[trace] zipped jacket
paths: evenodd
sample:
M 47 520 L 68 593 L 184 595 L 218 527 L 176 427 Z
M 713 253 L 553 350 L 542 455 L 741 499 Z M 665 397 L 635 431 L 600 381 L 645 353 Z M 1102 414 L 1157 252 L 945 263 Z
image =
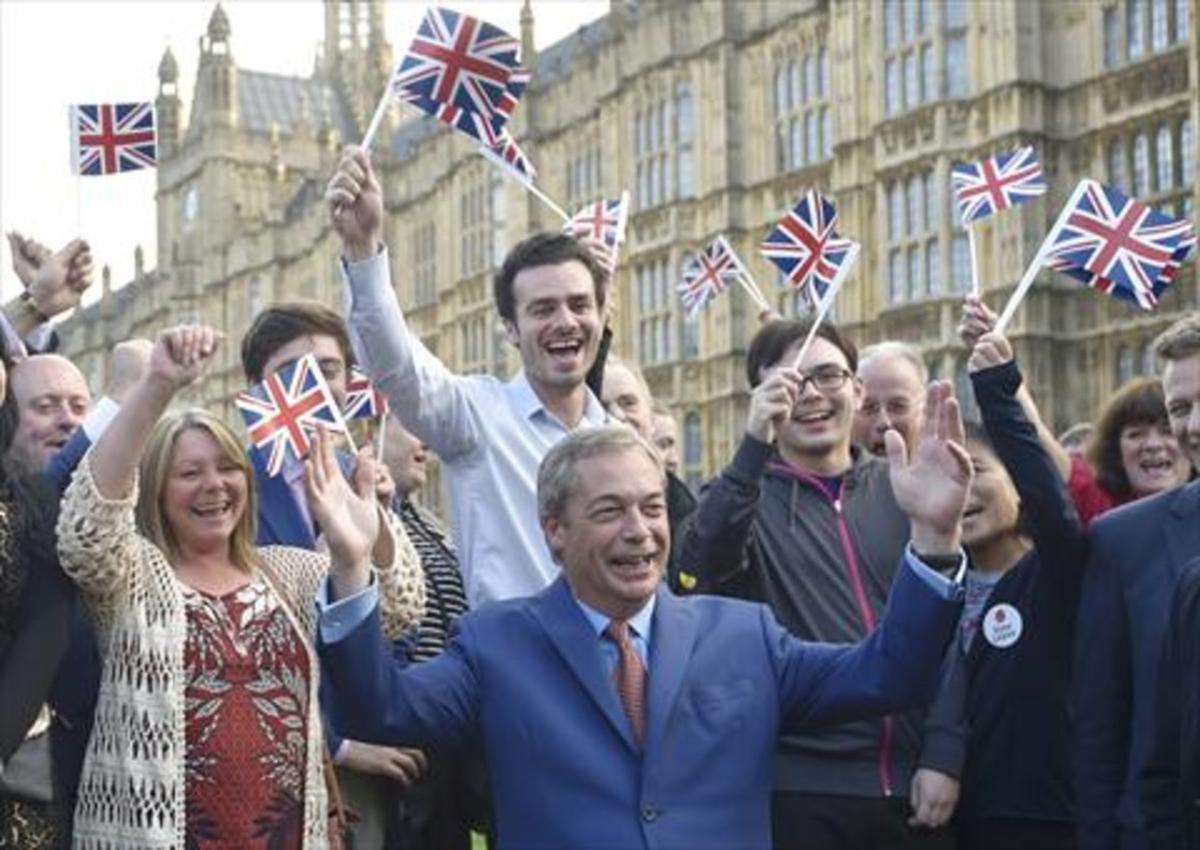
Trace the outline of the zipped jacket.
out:
M 871 632 L 882 615 L 900 557 L 910 537 L 910 522 L 895 502 L 886 463 L 854 448 L 851 468 L 843 475 L 840 496 L 833 498 L 819 479 L 786 463 L 770 445 L 746 435 L 729 466 L 702 490 L 699 506 L 686 523 L 673 564 L 672 585 L 677 592 L 711 593 L 767 603 L 787 630 L 806 640 L 841 643 L 857 642 Z M 922 711 L 801 732 L 783 730 L 776 770 L 776 790 L 869 797 L 905 795 L 916 763 L 955 775 L 962 761 L 962 730 L 951 728 L 922 731 Z

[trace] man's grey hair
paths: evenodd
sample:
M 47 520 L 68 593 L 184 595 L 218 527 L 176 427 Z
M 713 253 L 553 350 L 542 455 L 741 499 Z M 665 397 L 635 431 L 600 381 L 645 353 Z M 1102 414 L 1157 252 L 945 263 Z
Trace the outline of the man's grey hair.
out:
M 917 348 L 905 342 L 892 340 L 888 340 L 868 346 L 860 354 L 858 371 L 860 376 L 868 364 L 877 359 L 892 357 L 898 357 L 907 361 L 913 366 L 922 385 L 927 384 L 929 379 L 928 367 L 921 354 Z
M 640 367 L 631 361 L 611 355 L 606 359 L 605 368 L 607 370 L 614 367 L 627 369 L 642 389 L 651 406 L 653 407 L 654 399 L 644 375 Z
M 575 430 L 550 449 L 540 465 L 537 483 L 539 519 L 560 518 L 578 483 L 577 466 L 580 461 L 594 457 L 612 454 L 631 449 L 641 449 L 665 479 L 662 462 L 657 453 L 640 435 L 627 425 L 606 425 Z
M 1192 312 L 1175 322 L 1155 340 L 1153 348 L 1158 358 L 1168 361 L 1182 360 L 1200 353 L 1200 312 Z

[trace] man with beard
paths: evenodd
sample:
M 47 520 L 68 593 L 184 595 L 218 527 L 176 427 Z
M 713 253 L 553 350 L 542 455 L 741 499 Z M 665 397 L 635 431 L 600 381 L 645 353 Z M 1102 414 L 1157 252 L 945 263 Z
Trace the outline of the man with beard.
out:
M 694 576 L 696 590 L 765 601 L 785 628 L 806 640 L 853 643 L 867 635 L 883 615 L 908 526 L 888 479 L 888 465 L 851 443 L 851 424 L 862 397 L 856 350 L 832 323 L 822 323 L 797 370 L 795 359 L 812 326 L 811 319 L 773 321 L 760 328 L 747 354 L 747 378 L 752 388 L 746 433 L 730 465 L 702 492 L 698 508 L 689 519 L 677 559 L 680 575 Z M 948 846 L 951 837 L 942 827 L 958 791 L 954 775 L 962 762 L 961 736 L 941 727 L 923 734 L 921 714 L 907 714 L 807 731 L 786 730 L 780 739 L 772 804 L 774 847 L 806 850 Z
M 1152 846 L 1183 847 L 1181 820 L 1186 807 L 1191 848 L 1196 846 L 1196 668 L 1194 648 L 1199 625 L 1194 615 L 1195 575 L 1189 572 L 1179 585 L 1186 564 L 1200 556 L 1200 481 L 1132 502 L 1097 519 L 1090 529 L 1090 552 L 1078 616 L 1074 676 L 1074 776 L 1080 847 L 1084 850 L 1138 850 Z M 1171 430 L 1194 467 L 1200 467 L 1200 315 L 1193 313 L 1167 330 L 1156 343 L 1156 352 L 1163 361 L 1162 384 Z M 1172 598 L 1178 583 L 1180 590 L 1162 675 L 1182 677 L 1165 685 L 1165 695 L 1156 701 L 1156 690 Z M 1143 769 L 1147 770 L 1147 806 L 1143 807 L 1139 785 Z M 1159 744 L 1148 763 L 1157 711 Z
M 602 405 L 584 383 L 601 339 L 608 274 L 591 252 L 574 238 L 555 233 L 534 234 L 511 249 L 493 283 L 497 309 L 509 341 L 520 351 L 522 370 L 506 383 L 486 375 L 453 375 L 406 325 L 392 284 L 388 252 L 382 243 L 383 201 L 381 189 L 364 150 L 348 147 L 326 189 L 334 226 L 342 242 L 342 267 L 350 293 L 349 325 L 365 370 L 386 395 L 402 424 L 440 456 L 445 469 L 456 540 L 470 605 L 536 593 L 551 583 L 559 573 L 539 527 L 535 488 L 538 465 L 548 449 L 577 427 L 600 425 L 608 419 Z

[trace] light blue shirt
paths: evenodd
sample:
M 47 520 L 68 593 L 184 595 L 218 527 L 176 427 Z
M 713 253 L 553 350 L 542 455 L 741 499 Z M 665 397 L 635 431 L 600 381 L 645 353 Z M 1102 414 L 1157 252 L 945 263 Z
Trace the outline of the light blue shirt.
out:
M 547 587 L 560 572 L 548 549 L 538 518 L 535 481 L 545 453 L 572 430 L 544 407 L 523 372 L 506 383 L 484 375 L 461 376 L 451 373 L 407 327 L 391 284 L 388 254 L 383 251 L 367 261 L 342 264 L 350 295 L 349 326 L 356 354 L 371 379 L 389 398 L 391 408 L 404 426 L 439 454 L 446 476 L 455 539 L 469 602 L 473 608 L 486 601 L 533 595 Z M 581 426 L 605 424 L 608 414 L 589 389 Z
M 572 594 L 572 597 L 596 633 L 606 674 L 612 676 L 620 659 L 618 645 L 604 634 L 613 618 L 592 608 Z M 646 670 L 649 671 L 649 655 L 653 613 L 657 596 L 652 595 L 639 612 L 628 620 L 631 641 Z

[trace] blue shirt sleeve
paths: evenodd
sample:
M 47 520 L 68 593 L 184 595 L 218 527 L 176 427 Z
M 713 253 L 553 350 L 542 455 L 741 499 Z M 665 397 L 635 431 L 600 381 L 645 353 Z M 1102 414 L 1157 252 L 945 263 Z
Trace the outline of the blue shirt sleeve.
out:
M 366 620 L 378 603 L 378 586 L 372 576 L 372 581 L 367 587 L 355 594 L 332 603 L 329 602 L 330 595 L 328 577 L 322 583 L 317 595 L 316 603 L 318 614 L 318 629 L 321 641 L 326 644 L 332 644 L 341 641 Z
M 952 601 L 958 599 L 963 595 L 962 578 L 966 569 L 966 559 L 965 554 L 960 554 L 960 563 L 953 579 L 948 579 L 925 564 L 917 557 L 910 543 L 905 549 L 905 560 L 914 573 L 920 578 L 941 598 Z

